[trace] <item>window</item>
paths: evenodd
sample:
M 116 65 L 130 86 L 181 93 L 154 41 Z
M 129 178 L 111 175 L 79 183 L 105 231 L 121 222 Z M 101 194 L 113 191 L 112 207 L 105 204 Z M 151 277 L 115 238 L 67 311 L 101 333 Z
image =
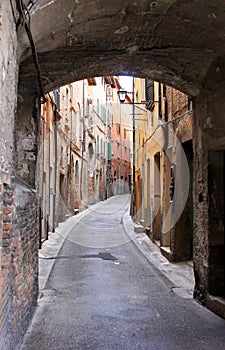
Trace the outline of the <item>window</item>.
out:
M 188 97 L 188 111 L 191 111 L 192 107 L 192 99 L 189 95 Z
M 71 85 L 70 88 L 70 102 L 72 102 L 73 98 L 73 85 Z
M 166 85 L 163 85 L 163 92 L 164 108 L 164 121 L 167 122 L 168 120 L 168 109 L 167 94 L 167 90 Z
M 89 117 L 90 113 L 89 103 L 89 99 L 87 99 L 85 109 L 85 116 L 88 117 Z
M 103 114 L 102 117 L 105 124 L 107 120 L 106 119 L 106 109 L 103 105 Z
M 89 160 L 90 159 L 92 159 L 94 154 L 94 151 L 92 143 L 90 143 L 88 147 Z
M 96 144 L 97 153 L 99 153 L 99 135 L 97 135 Z
M 66 90 L 66 96 L 65 107 L 65 111 L 66 117 L 68 117 L 69 103 L 69 91 L 67 87 Z
M 75 178 L 77 181 L 79 174 L 79 164 L 78 160 L 76 160 L 75 165 Z
M 57 111 L 60 111 L 60 88 L 56 89 L 58 90 L 55 90 L 54 94 Z
M 161 83 L 158 83 L 158 118 L 161 119 L 162 119 L 162 94 L 161 87 Z
M 60 164 L 62 167 L 63 163 L 63 148 L 61 145 L 60 159 Z
M 124 128 L 124 139 L 126 139 L 126 128 Z
M 99 115 L 100 111 L 99 99 L 97 99 L 97 112 Z
M 150 110 L 151 112 L 154 108 L 154 82 L 155 81 L 146 79 L 145 82 L 145 87 L 146 103 L 146 109 Z
M 120 134 L 120 124 L 118 122 L 116 125 L 117 134 Z
M 108 143 L 108 160 L 112 160 L 112 144 Z

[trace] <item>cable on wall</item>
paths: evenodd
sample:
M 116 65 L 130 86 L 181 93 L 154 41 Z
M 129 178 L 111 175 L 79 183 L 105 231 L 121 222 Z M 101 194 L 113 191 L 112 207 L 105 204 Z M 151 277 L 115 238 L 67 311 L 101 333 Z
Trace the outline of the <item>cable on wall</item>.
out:
M 37 52 L 33 38 L 32 31 L 31 33 L 30 26 L 30 14 L 28 8 L 24 5 L 23 0 L 16 0 L 17 6 L 19 12 L 20 18 L 18 25 L 20 24 L 24 27 L 29 40 L 30 46 L 32 53 L 33 60 L 36 70 L 37 76 L 37 80 L 39 91 L 40 99 L 40 103 L 43 104 L 47 101 L 45 96 L 42 77 L 41 76 L 41 71 L 39 62 Z
M 164 127 L 170 124 L 170 123 L 174 123 L 176 120 L 184 118 L 186 115 L 190 115 L 192 114 L 192 110 L 187 110 L 189 111 L 185 112 L 182 114 L 166 122 L 162 122 L 156 126 L 156 127 L 150 135 L 145 141 L 143 144 L 138 147 L 134 153 L 137 153 L 143 146 L 143 145 L 147 144 L 148 141 L 153 137 L 156 132 L 160 127 Z

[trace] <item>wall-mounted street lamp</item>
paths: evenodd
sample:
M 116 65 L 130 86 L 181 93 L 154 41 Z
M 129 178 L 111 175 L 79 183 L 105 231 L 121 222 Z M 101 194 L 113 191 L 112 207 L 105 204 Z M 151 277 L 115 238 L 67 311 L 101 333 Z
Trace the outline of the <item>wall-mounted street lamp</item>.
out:
M 143 105 L 151 102 L 153 101 L 148 101 L 134 102 L 134 92 L 129 92 L 127 91 L 123 88 L 121 88 L 121 89 L 117 91 L 118 96 L 120 103 L 121 103 L 125 104 L 124 103 L 132 105 L 132 104 L 135 105 Z M 127 94 L 131 94 L 133 95 L 132 100 L 131 102 L 125 102 L 127 95 Z
M 118 96 L 120 101 L 120 103 L 124 103 L 126 98 L 127 92 L 125 89 L 121 88 L 121 89 L 117 91 Z

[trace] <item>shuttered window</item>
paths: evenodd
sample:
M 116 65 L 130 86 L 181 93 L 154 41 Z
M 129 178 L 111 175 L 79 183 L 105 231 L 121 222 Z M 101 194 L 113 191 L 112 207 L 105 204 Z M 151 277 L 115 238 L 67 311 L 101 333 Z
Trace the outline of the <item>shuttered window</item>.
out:
M 108 160 L 112 160 L 112 144 L 108 143 Z
M 145 82 L 146 102 L 146 109 L 150 110 L 151 112 L 154 108 L 154 82 L 155 81 L 146 79 Z

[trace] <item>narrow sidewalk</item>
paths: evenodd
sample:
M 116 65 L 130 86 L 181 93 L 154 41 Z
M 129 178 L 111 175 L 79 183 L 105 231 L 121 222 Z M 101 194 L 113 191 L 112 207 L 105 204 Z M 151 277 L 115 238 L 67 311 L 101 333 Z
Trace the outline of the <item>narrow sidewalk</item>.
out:
M 136 233 L 134 230 L 135 224 L 132 220 L 128 210 L 123 218 L 123 225 L 126 232 L 130 238 L 150 263 L 151 263 L 167 277 L 174 285 L 174 292 L 184 299 L 190 299 L 193 297 L 194 283 L 194 278 L 193 269 L 187 262 L 171 263 L 161 254 L 160 250 L 149 238 L 145 233 Z M 72 229 L 77 222 L 87 215 L 91 211 L 96 208 L 96 209 L 104 204 L 104 202 L 99 202 L 93 206 L 59 224 L 55 233 L 50 234 L 49 239 L 45 241 L 39 252 L 39 285 L 40 293 L 44 289 L 49 276 L 55 261 L 54 259 L 58 254 L 71 229 Z M 106 200 L 109 201 L 115 197 L 113 197 Z

